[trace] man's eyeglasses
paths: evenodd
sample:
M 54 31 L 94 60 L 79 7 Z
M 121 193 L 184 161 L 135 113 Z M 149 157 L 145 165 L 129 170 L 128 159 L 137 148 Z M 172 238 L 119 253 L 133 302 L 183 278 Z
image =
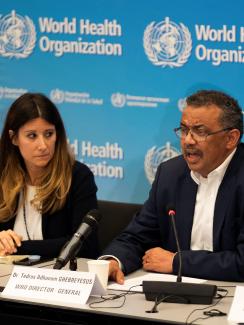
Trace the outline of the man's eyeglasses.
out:
M 224 128 L 220 130 L 211 132 L 207 132 L 207 131 L 196 127 L 188 128 L 190 127 L 180 126 L 182 127 L 175 128 L 174 131 L 178 138 L 179 137 L 181 139 L 185 139 L 189 132 L 194 140 L 198 142 L 202 142 L 206 140 L 208 136 L 213 135 L 218 133 L 227 131 L 233 129 L 232 127 Z

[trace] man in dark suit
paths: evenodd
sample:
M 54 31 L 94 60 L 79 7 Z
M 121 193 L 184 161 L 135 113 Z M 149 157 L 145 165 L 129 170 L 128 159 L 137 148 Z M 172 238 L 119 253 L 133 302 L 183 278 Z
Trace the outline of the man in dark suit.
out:
M 232 281 L 244 281 L 244 144 L 240 143 L 243 132 L 243 118 L 242 111 L 236 100 L 223 92 L 202 90 L 192 95 L 187 98 L 180 125 L 175 131 L 181 142 L 182 155 L 164 162 L 159 165 L 149 196 L 140 213 L 135 216 L 128 226 L 107 248 L 103 253 L 111 260 L 110 267 L 110 278 L 122 284 L 125 275 L 141 267 L 148 271 L 177 274 L 179 266 L 179 256 L 177 252 L 176 241 L 168 212 L 170 204 L 176 212 L 175 217 L 182 257 L 182 275 L 208 279 Z

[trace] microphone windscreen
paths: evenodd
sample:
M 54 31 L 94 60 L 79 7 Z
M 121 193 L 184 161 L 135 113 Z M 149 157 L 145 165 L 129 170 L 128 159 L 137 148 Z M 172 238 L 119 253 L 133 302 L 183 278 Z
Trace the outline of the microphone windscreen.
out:
M 168 204 L 166 208 L 167 214 L 170 215 L 170 213 L 176 214 L 175 213 L 175 209 L 173 204 Z
M 83 222 L 87 223 L 87 224 L 93 228 L 97 226 L 99 221 L 101 220 L 102 216 L 100 212 L 96 209 L 92 209 L 94 210 L 89 211 L 85 216 L 83 220 Z

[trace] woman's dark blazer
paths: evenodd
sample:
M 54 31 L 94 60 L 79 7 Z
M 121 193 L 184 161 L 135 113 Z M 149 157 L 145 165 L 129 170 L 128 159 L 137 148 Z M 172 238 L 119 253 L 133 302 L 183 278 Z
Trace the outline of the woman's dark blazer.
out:
M 64 244 L 68 241 L 78 228 L 86 214 L 93 209 L 97 209 L 97 199 L 96 195 L 97 189 L 92 172 L 90 170 L 87 166 L 77 161 L 76 161 L 73 168 L 71 187 L 65 204 L 63 208 L 50 215 L 47 213 L 42 216 L 42 224 L 43 240 L 27 240 L 22 242 L 22 246 L 18 250 L 16 254 L 35 254 L 48 257 L 57 257 L 59 254 Z M 97 236 L 96 232 L 94 230 L 84 242 L 78 255 L 87 258 L 95 258 L 99 255 Z M 0 230 L 13 229 L 15 218 L 5 223 L 0 223 Z

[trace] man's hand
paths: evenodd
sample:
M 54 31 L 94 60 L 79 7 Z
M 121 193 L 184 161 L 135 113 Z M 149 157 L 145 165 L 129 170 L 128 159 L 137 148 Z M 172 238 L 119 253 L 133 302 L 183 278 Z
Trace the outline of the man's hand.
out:
M 0 256 L 3 256 L 15 253 L 17 252 L 17 247 L 21 247 L 21 243 L 22 237 L 15 233 L 13 230 L 9 229 L 10 230 L 2 231 L 0 233 Z
M 146 251 L 144 256 L 143 257 L 143 269 L 147 271 L 151 271 L 163 273 L 172 273 L 173 271 L 173 259 L 176 253 L 171 252 L 163 249 L 159 247 L 155 247 Z
M 119 284 L 123 284 L 124 282 L 124 273 L 122 271 L 119 267 L 119 263 L 114 259 L 109 259 L 110 263 L 109 268 L 109 279 L 110 279 L 118 283 Z

